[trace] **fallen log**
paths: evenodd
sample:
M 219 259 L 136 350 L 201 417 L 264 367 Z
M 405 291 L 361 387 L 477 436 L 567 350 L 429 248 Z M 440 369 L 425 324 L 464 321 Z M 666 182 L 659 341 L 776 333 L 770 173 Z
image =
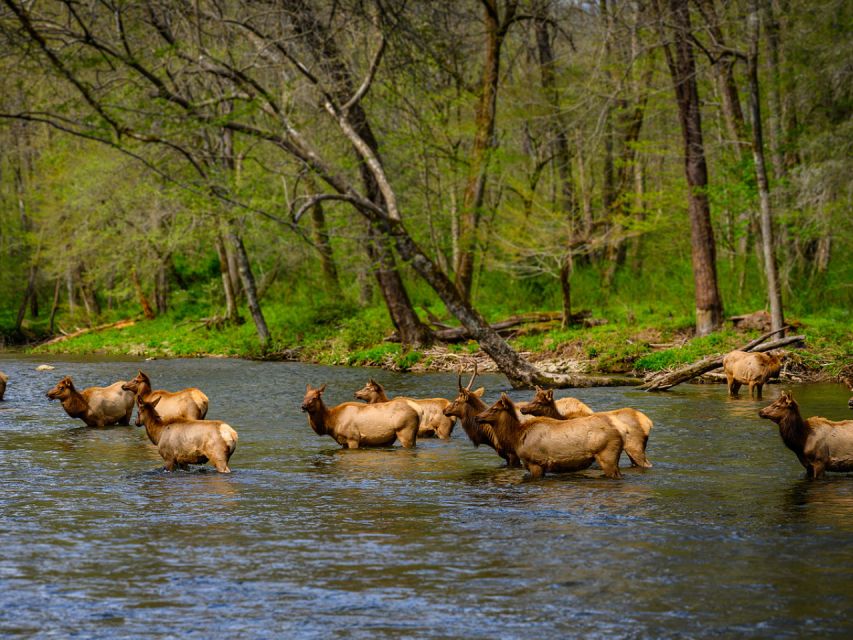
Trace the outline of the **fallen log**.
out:
M 560 322 L 562 318 L 562 312 L 537 312 L 514 316 L 492 324 L 491 328 L 498 332 L 502 337 L 512 334 L 518 326 L 525 324 L 539 323 Z M 453 327 L 451 328 L 440 328 L 433 331 L 436 340 L 446 343 L 464 342 L 472 338 L 466 327 Z M 591 312 L 585 310 L 572 315 L 572 322 L 581 322 L 591 317 Z M 400 342 L 399 334 L 396 332 L 385 338 L 385 342 Z M 438 324 L 433 320 L 434 325 Z
M 115 322 L 101 325 L 94 327 L 79 329 L 70 333 L 55 337 L 40 344 L 49 345 L 65 341 L 87 333 L 100 331 L 110 329 L 120 329 L 132 326 L 137 322 L 132 319 L 125 319 Z
M 715 354 L 676 370 L 655 375 L 639 387 L 645 390 L 650 391 L 662 391 L 722 366 L 722 362 L 725 354 Z M 779 331 L 774 331 L 759 338 L 740 348 L 741 351 L 751 351 L 762 352 L 805 341 L 805 335 L 791 336 L 762 344 L 760 342 Z

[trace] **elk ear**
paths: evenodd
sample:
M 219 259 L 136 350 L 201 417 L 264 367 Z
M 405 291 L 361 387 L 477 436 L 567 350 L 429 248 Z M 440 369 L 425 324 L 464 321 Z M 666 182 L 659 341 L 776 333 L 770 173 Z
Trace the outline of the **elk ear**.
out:
M 553 399 L 553 393 L 554 395 L 553 389 L 549 389 L 546 393 L 546 396 L 549 401 L 552 401 Z
M 536 393 L 540 393 L 544 391 L 545 390 L 538 385 L 535 385 L 535 391 Z
M 513 404 L 509 398 L 505 392 L 501 393 L 500 401 L 502 405 L 506 408 L 511 408 L 509 407 Z
M 162 398 L 159 396 L 149 403 L 152 408 L 157 406 L 160 402 Z
M 483 396 L 485 391 L 484 387 L 479 387 L 479 388 L 471 392 L 469 393 L 479 398 Z
M 318 393 L 322 393 L 325 391 L 327 384 L 325 383 L 322 385 L 317 389 Z

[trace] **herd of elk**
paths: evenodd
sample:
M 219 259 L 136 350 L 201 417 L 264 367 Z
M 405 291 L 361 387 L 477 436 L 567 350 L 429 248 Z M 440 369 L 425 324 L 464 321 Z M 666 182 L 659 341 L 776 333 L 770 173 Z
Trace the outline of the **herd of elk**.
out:
M 315 433 L 329 436 L 344 448 L 389 447 L 398 440 L 404 448 L 415 447 L 418 437 L 450 438 L 457 418 L 472 445 L 491 447 L 511 467 L 524 466 L 534 479 L 548 472 L 578 471 L 597 463 L 608 478 L 620 478 L 619 457 L 624 450 L 634 467 L 652 468 L 645 452 L 653 422 L 645 413 L 629 407 L 597 413 L 575 397 L 555 399 L 553 390 L 538 387 L 532 400 L 516 404 L 504 393 L 490 408 L 483 402 L 484 388 L 472 389 L 478 373 L 476 363 L 470 381 L 463 387 L 461 369 L 457 376 L 457 395 L 452 401 L 442 398 L 388 397 L 382 385 L 371 378 L 354 396 L 363 402 L 346 402 L 327 408 L 322 397 L 327 384 L 315 388 L 308 384 L 301 407 Z M 229 462 L 238 442 L 237 432 L 225 422 L 206 419 L 209 398 L 198 388 L 187 388 L 180 391 L 152 390 L 150 378 L 140 370 L 135 378 L 102 387 L 89 387 L 78 392 L 70 376 L 65 376 L 46 394 L 49 399 L 59 399 L 69 417 L 82 419 L 88 427 L 129 425 L 135 399 L 138 408 L 136 424 L 145 427 L 148 438 L 157 448 L 168 470 L 211 462 L 219 472 L 230 473 Z M 785 390 L 775 402 L 759 411 L 759 416 L 777 422 L 782 440 L 797 456 L 811 478 L 821 477 L 825 471 L 853 472 L 853 420 L 831 421 L 821 417 L 803 419 L 791 393 Z M 734 351 L 723 357 L 730 395 L 736 396 L 742 383 L 750 386 L 750 395 L 761 398 L 762 386 L 782 368 L 780 355 Z M 8 377 L 0 371 L 0 401 L 5 393 Z M 853 409 L 853 397 L 847 404 Z
M 451 437 L 455 421 L 454 417 L 445 415 L 444 411 L 450 402 L 443 398 L 412 398 L 397 396 L 393 400 L 404 400 L 420 414 L 420 423 L 417 438 L 423 438 L 436 437 L 445 440 Z M 365 401 L 369 404 L 387 403 L 391 400 L 387 396 L 382 385 L 370 377 L 365 386 L 354 394 L 356 399 Z

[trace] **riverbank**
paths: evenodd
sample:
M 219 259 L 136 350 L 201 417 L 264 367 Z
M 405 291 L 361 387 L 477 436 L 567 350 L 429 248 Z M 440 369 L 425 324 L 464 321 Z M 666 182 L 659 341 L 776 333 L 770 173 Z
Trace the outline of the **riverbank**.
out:
M 109 327 L 26 348 L 33 353 L 125 355 L 152 358 L 219 356 L 271 360 L 289 360 L 329 365 L 374 366 L 396 371 L 425 372 L 455 370 L 459 365 L 469 369 L 475 360 L 480 371 L 495 371 L 494 365 L 475 342 L 434 346 L 426 349 L 403 351 L 399 344 L 384 341 L 391 332 L 385 314 L 373 309 L 365 309 L 346 317 L 318 314 L 315 321 L 292 322 L 293 318 L 270 318 L 276 340 L 272 348 L 261 351 L 251 323 L 234 326 L 165 317 L 149 320 L 132 318 Z M 547 372 L 638 376 L 677 367 L 708 355 L 732 350 L 760 334 L 761 330 L 739 331 L 729 327 L 707 337 L 693 338 L 691 318 L 644 318 L 639 320 L 628 317 L 596 326 L 561 329 L 539 325 L 523 326 L 509 339 L 511 345 Z M 798 333 L 805 335 L 805 347 L 790 349 L 784 374 L 794 380 L 834 380 L 853 365 L 853 330 L 848 318 L 831 316 L 790 318 Z

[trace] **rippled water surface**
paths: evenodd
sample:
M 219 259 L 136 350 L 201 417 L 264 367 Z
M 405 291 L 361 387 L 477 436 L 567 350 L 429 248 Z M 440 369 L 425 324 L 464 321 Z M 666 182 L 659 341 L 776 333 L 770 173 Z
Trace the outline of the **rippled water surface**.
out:
M 60 360 L 53 371 L 35 372 L 40 360 L 0 355 L 0 368 L 12 377 L 0 411 L 0 635 L 51 637 L 535 638 L 852 637 L 853 628 L 853 476 L 840 474 L 808 482 L 794 455 L 781 443 L 776 426 L 756 416 L 764 402 L 727 399 L 724 386 L 681 386 L 668 393 L 652 395 L 627 388 L 579 390 L 574 394 L 598 410 L 634 405 L 655 421 L 647 452 L 655 467 L 647 471 L 625 468 L 623 481 L 604 480 L 597 469 L 527 482 L 522 471 L 507 470 L 491 449 L 474 449 L 458 425 L 450 442 L 422 440 L 416 450 L 341 450 L 331 439 L 315 436 L 299 409 L 306 382 L 329 384 L 326 401 L 344 401 L 372 375 L 394 393 L 453 396 L 456 377 L 213 359 L 160 361 Z M 157 388 L 201 387 L 211 398 L 209 417 L 228 421 L 241 436 L 227 476 L 200 469 L 169 474 L 139 427 L 89 429 L 43 395 L 64 374 L 72 374 L 79 388 L 131 378 L 141 366 Z M 793 390 L 805 414 L 848 420 L 847 393 L 840 385 L 810 385 Z M 490 403 L 507 385 L 501 376 L 481 376 Z M 766 388 L 766 400 L 777 397 L 780 385 Z M 511 392 L 518 401 L 530 394 Z

